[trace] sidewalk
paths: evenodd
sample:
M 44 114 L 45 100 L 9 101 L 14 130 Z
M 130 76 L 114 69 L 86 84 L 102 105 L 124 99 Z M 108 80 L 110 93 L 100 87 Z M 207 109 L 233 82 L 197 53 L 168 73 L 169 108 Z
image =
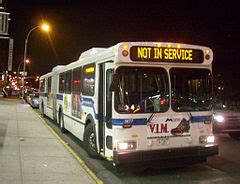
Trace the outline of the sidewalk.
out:
M 50 184 L 54 183 L 59 184 L 70 184 L 81 183 L 85 184 L 96 183 L 81 166 L 79 163 L 41 121 L 39 117 L 33 112 L 28 104 L 21 104 L 19 100 L 15 99 L 4 99 L 0 96 L 0 184 L 25 184 L 34 183 L 44 184 L 42 183 Z

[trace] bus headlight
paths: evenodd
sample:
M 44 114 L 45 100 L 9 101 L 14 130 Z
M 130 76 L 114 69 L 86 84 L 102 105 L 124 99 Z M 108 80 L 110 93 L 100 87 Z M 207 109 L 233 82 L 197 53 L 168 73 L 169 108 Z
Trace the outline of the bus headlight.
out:
M 216 138 L 212 135 L 213 136 L 207 136 L 207 143 L 214 143 L 215 139 Z
M 35 104 L 39 104 L 39 101 L 37 99 L 33 99 L 33 101 Z
M 132 150 L 136 149 L 137 146 L 136 141 L 127 141 L 125 142 L 118 142 L 117 146 L 119 151 L 123 151 Z
M 203 144 L 208 143 L 214 143 L 215 139 L 216 138 L 212 135 L 208 136 L 204 135 L 201 135 L 199 138 L 199 143 Z
M 217 122 L 222 123 L 224 121 L 224 117 L 221 115 L 213 115 L 214 120 Z

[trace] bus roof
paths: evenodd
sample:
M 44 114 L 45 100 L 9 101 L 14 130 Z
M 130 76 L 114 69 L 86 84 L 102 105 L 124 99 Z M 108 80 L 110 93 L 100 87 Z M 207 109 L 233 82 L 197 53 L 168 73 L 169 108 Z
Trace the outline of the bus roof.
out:
M 52 70 L 52 72 L 56 72 L 61 69 L 61 68 L 65 66 L 66 65 L 59 65 L 55 66 Z
M 121 61 L 127 61 L 132 60 L 134 59 L 130 56 L 134 49 L 130 49 L 133 48 L 138 48 L 151 49 L 152 55 L 151 53 L 152 58 L 141 58 L 138 60 L 139 58 L 135 58 L 136 60 L 134 61 L 138 61 L 142 62 L 147 60 L 149 64 L 149 60 L 153 59 L 155 52 L 155 48 L 164 49 L 169 52 L 169 57 L 171 55 L 170 54 L 174 54 L 175 58 L 179 60 L 178 64 L 179 63 L 199 64 L 200 63 L 207 65 L 211 64 L 213 59 L 213 54 L 212 50 L 208 47 L 204 46 L 190 44 L 186 44 L 166 42 L 121 42 L 109 48 L 92 48 L 86 51 L 81 54 L 78 61 L 81 62 L 82 65 L 88 63 L 89 59 L 92 62 L 98 61 L 102 61 L 107 59 L 113 58 L 117 55 L 119 57 Z M 172 63 L 169 58 L 169 61 L 163 61 L 163 59 L 161 60 L 154 61 L 156 62 L 154 63 L 159 62 L 167 64 Z M 187 62 L 185 55 L 190 51 L 191 56 L 194 58 L 190 58 Z M 123 55 L 123 51 L 127 49 L 128 56 L 126 57 L 122 57 Z M 172 61 L 174 61 L 174 57 L 172 57 Z M 176 61 L 175 64 L 177 63 Z
M 92 48 L 88 50 L 83 52 L 80 56 L 79 59 L 84 59 L 82 58 L 88 57 L 92 55 L 95 55 L 96 54 L 107 50 L 107 48 Z
M 116 56 L 120 57 L 122 61 L 127 60 L 129 60 L 129 56 L 127 57 L 122 57 L 122 52 L 126 47 L 130 52 L 130 48 L 136 46 L 145 47 L 149 47 L 170 48 L 177 49 L 182 48 L 203 50 L 201 51 L 205 54 L 207 50 L 210 54 L 210 58 L 206 63 L 206 59 L 205 58 L 203 64 L 211 64 L 213 57 L 213 53 L 211 49 L 207 47 L 198 45 L 186 44 L 175 43 L 167 42 L 120 42 L 113 46 L 106 48 L 92 48 L 84 52 L 80 55 L 79 59 L 66 65 L 59 65 L 53 68 L 52 72 L 56 72 L 58 73 L 63 72 L 69 69 L 74 68 L 78 66 L 84 65 L 89 63 L 89 61 L 93 62 L 100 61 L 105 61 L 113 59 Z M 51 75 L 51 72 L 49 73 L 42 76 L 43 77 L 46 75 Z

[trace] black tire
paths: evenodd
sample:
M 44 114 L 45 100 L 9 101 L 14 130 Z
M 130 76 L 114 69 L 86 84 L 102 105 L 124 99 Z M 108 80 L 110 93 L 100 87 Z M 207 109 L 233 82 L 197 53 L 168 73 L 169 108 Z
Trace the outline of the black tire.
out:
M 238 139 L 236 140 L 240 139 L 240 132 L 232 132 L 234 133 L 229 133 L 230 137 L 234 138 L 232 139 Z
M 99 154 L 97 152 L 96 135 L 94 129 L 94 125 L 95 124 L 91 123 L 90 124 L 89 123 L 85 129 L 84 138 L 84 146 L 89 156 L 93 158 L 100 158 Z
M 64 123 L 63 114 L 61 110 L 59 113 L 59 126 L 62 133 L 66 133 L 67 131 L 64 126 Z

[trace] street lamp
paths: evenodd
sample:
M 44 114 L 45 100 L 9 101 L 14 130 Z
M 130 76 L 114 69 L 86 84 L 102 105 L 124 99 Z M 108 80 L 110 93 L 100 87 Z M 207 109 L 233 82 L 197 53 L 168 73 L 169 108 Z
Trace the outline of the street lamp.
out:
M 24 54 L 23 65 L 23 81 L 22 96 L 22 101 L 24 104 L 24 100 L 23 97 L 24 99 L 25 84 L 25 79 L 24 81 L 25 75 L 26 65 L 27 49 L 28 40 L 30 33 L 31 35 L 31 32 L 39 28 L 41 28 L 43 31 L 48 32 L 49 32 L 49 25 L 45 24 L 40 25 L 42 26 L 38 26 L 34 27 L 29 31 L 25 40 Z

